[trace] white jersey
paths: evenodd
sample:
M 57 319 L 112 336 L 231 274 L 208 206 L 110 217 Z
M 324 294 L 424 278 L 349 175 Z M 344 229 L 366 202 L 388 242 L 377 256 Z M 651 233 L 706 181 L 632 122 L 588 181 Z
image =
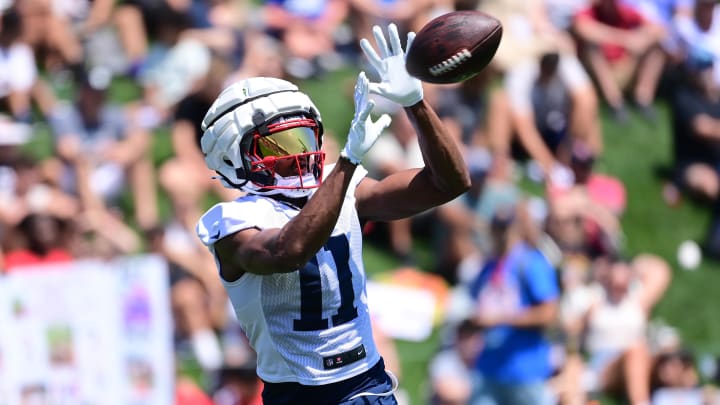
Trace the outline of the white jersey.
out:
M 354 199 L 355 186 L 368 174 L 362 167 L 358 167 L 352 180 L 336 225 L 326 245 L 299 271 L 266 275 L 247 273 L 234 282 L 223 282 L 241 325 L 258 356 L 257 373 L 266 382 L 295 382 L 306 385 L 323 385 L 343 380 L 365 372 L 379 361 L 380 357 L 374 345 L 367 303 L 364 268 L 362 258 L 362 234 Z M 249 228 L 265 229 L 282 227 L 298 213 L 298 209 L 269 197 L 246 195 L 234 201 L 216 204 L 202 216 L 197 227 L 198 235 L 214 254 L 213 244 L 225 236 Z M 331 165 L 324 172 L 333 170 Z

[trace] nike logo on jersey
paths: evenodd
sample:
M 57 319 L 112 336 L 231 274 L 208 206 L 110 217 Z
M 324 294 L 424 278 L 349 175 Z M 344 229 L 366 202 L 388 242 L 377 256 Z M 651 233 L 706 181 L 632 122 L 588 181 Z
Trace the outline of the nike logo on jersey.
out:
M 345 352 L 335 355 L 323 358 L 323 362 L 325 370 L 337 368 L 353 363 L 366 357 L 366 352 L 363 344 L 349 351 Z

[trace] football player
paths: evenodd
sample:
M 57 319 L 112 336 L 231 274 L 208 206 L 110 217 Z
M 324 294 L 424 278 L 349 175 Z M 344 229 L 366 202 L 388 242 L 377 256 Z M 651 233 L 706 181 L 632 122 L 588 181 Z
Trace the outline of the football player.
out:
M 336 164 L 325 166 L 321 149 L 323 129 L 320 113 L 310 99 L 291 83 L 280 79 L 256 77 L 234 83 L 220 94 L 203 120 L 202 148 L 208 168 L 214 170 L 225 186 L 245 190 L 245 196 L 215 205 L 201 217 L 196 231 L 215 256 L 219 272 L 241 325 L 257 355 L 257 373 L 264 382 L 263 401 L 267 404 L 395 404 L 396 379 L 387 371 L 373 341 L 365 287 L 366 278 L 362 259 L 361 220 L 387 221 L 411 216 L 453 199 L 468 189 L 471 180 L 460 151 L 429 104 L 423 100 L 422 83 L 406 73 L 405 56 L 395 24 L 388 26 L 389 45 L 380 26 L 373 29 L 379 54 L 365 38 L 360 45 L 380 78 L 378 83 L 370 82 L 363 71 L 358 76 L 354 94 L 355 112 L 344 148 Z M 386 114 L 373 121 L 370 116 L 374 104 L 368 94 L 374 93 L 402 106 L 417 130 L 426 166 L 399 172 L 379 181 L 367 177 L 360 161 L 391 121 Z M 408 49 L 414 37 L 412 32 L 407 39 Z

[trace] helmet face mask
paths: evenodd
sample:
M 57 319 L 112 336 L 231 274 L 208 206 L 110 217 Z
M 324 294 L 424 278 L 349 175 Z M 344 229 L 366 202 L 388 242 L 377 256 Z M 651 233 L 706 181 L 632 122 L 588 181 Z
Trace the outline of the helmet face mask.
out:
M 309 190 L 317 187 L 321 184 L 325 154 L 320 149 L 321 144 L 320 129 L 314 119 L 297 117 L 290 119 L 282 119 L 267 126 L 267 132 L 262 134 L 257 129 L 243 136 L 252 137 L 247 150 L 243 152 L 248 169 L 247 179 L 266 194 L 283 194 L 289 197 L 302 197 L 307 195 Z
M 301 92 L 291 83 L 277 78 L 256 77 L 240 81 L 223 90 L 210 108 L 203 121 L 201 144 L 207 166 L 216 172 L 225 187 L 238 189 L 257 195 L 283 195 L 290 198 L 307 197 L 322 181 L 324 154 L 321 150 L 323 128 L 319 112 L 308 96 Z

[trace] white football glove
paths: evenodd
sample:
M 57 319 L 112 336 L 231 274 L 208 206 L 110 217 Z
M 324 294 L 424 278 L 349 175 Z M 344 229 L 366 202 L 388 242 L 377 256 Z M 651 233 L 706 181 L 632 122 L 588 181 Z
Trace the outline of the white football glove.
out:
M 405 52 L 402 47 L 396 25 L 392 23 L 388 25 L 388 32 L 390 43 L 389 48 L 381 28 L 377 25 L 373 27 L 373 33 L 381 55 L 378 54 L 367 39 L 361 39 L 360 46 L 381 79 L 381 83 L 370 83 L 370 92 L 384 97 L 405 107 L 412 106 L 423 99 L 423 89 L 421 81 L 408 73 L 405 66 Z M 407 50 L 411 46 L 415 36 L 415 32 L 409 32 L 407 38 Z
M 355 86 L 354 95 L 355 113 L 350 128 L 346 144 L 340 154 L 355 164 L 360 164 L 363 157 L 374 144 L 383 130 L 389 126 L 391 119 L 389 115 L 384 114 L 373 123 L 370 114 L 375 105 L 374 101 L 369 99 L 369 87 L 370 83 L 366 76 L 365 72 L 360 72 Z

